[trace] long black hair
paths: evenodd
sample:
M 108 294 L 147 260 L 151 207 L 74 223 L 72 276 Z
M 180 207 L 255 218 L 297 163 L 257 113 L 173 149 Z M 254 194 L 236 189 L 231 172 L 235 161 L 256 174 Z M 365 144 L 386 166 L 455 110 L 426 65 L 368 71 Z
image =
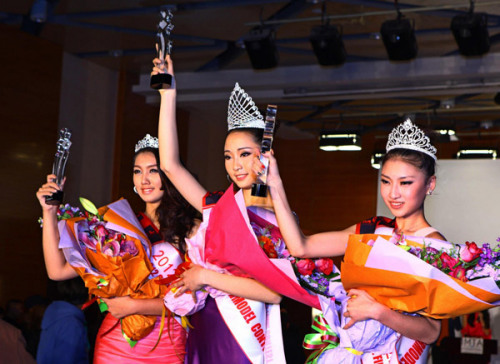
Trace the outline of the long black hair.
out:
M 160 168 L 158 149 L 148 147 L 138 150 L 134 156 L 134 163 L 137 156 L 142 153 L 148 152 L 152 153 L 155 157 L 162 184 L 161 188 L 164 192 L 159 205 L 156 210 L 156 215 L 160 225 L 160 232 L 164 241 L 175 244 L 183 256 L 186 251 L 186 245 L 184 239 L 189 235 L 195 224 L 195 220 L 200 218 L 199 212 L 186 201 L 173 185 Z

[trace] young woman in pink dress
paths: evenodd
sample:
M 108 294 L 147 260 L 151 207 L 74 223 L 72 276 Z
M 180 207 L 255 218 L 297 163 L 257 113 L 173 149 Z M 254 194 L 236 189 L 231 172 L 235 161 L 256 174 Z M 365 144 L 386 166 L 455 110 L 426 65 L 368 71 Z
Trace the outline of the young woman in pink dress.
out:
M 176 319 L 165 319 L 165 324 L 159 344 L 154 348 L 160 336 L 161 315 L 163 308 L 163 299 L 134 299 L 126 296 L 109 299 L 103 299 L 107 304 L 109 311 L 101 325 L 95 345 L 94 363 L 109 363 L 114 361 L 122 363 L 184 363 L 186 331 Z M 152 252 L 151 261 L 154 267 L 152 277 L 165 276 L 173 273 L 175 269 L 183 260 L 185 249 L 184 239 L 196 228 L 198 214 L 178 193 L 159 168 L 158 140 L 148 135 L 136 144 L 133 169 L 134 190 L 145 203 L 145 210 L 137 215 L 152 244 Z M 56 214 L 58 206 L 46 205 L 44 197 L 61 188 L 52 181 L 55 175 L 49 175 L 45 184 L 38 190 L 37 195 L 43 211 L 43 248 L 46 267 L 49 278 L 56 280 L 63 280 L 78 276 L 76 272 L 66 261 L 62 252 L 58 247 L 59 239 Z M 118 320 L 131 314 L 158 315 L 154 330 L 133 347 L 124 339 Z M 168 257 L 169 265 L 162 264 Z

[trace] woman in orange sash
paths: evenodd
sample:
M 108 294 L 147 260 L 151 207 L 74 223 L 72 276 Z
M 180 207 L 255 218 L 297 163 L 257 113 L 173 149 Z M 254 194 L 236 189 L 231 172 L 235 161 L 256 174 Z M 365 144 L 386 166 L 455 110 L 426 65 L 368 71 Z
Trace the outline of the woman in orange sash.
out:
M 410 237 L 417 236 L 444 240 L 443 236 L 427 222 L 424 213 L 424 202 L 426 195 L 432 194 L 436 184 L 435 170 L 436 150 L 422 131 L 408 119 L 391 132 L 387 146 L 387 152 L 382 163 L 381 178 L 381 194 L 384 201 L 394 216 L 393 220 L 381 217 L 375 217 L 341 231 L 326 232 L 304 237 L 299 228 L 288 204 L 282 182 L 279 176 L 275 159 L 270 153 L 270 171 L 268 179 L 277 220 L 289 251 L 294 256 L 306 258 L 341 256 L 345 253 L 349 235 L 366 233 L 392 235 L 394 233 Z M 425 344 L 431 344 L 438 338 L 440 330 L 440 321 L 417 315 L 408 315 L 395 311 L 376 301 L 365 291 L 358 289 L 351 289 L 343 307 L 343 327 L 348 333 L 350 328 L 355 329 L 356 323 L 372 319 L 377 321 L 398 333 L 397 348 L 399 360 L 403 359 L 406 350 L 414 345 L 418 346 L 420 353 L 420 361 L 425 359 Z M 361 357 L 363 362 L 373 362 L 375 355 L 381 354 L 387 362 L 396 363 L 398 358 L 389 352 L 368 355 L 356 349 L 354 345 L 344 350 L 345 354 Z M 334 348 L 331 353 L 324 352 L 320 358 L 326 362 L 340 362 Z
M 196 211 L 182 198 L 159 168 L 158 140 L 148 135 L 139 141 L 135 148 L 133 175 L 134 190 L 145 203 L 145 210 L 137 216 L 152 245 L 151 263 L 154 267 L 151 277 L 164 277 L 173 273 L 176 267 L 182 262 L 185 251 L 184 238 L 190 234 L 197 224 Z M 107 304 L 109 312 L 101 325 L 96 342 L 94 363 L 108 363 L 114 361 L 122 363 L 184 363 L 186 331 L 175 318 L 165 319 L 165 323 L 159 344 L 154 348 L 160 336 L 161 316 L 163 308 L 163 299 L 133 299 L 128 296 L 102 300 Z M 67 262 L 59 246 L 59 235 L 56 216 L 57 206 L 45 204 L 45 197 L 62 188 L 53 181 L 54 175 L 48 175 L 46 183 L 38 190 L 37 195 L 43 211 L 43 248 L 46 267 L 49 278 L 56 280 L 63 280 L 78 276 L 76 272 Z M 137 342 L 133 348 L 124 338 L 118 320 L 132 314 L 154 315 L 158 316 L 153 332 Z

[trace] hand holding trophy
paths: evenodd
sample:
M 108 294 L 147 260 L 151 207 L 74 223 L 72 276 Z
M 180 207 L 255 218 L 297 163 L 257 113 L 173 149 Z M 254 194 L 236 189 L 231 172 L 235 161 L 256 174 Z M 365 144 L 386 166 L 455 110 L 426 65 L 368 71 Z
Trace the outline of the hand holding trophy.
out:
M 171 54 L 172 47 L 171 32 L 174 27 L 172 20 L 173 16 L 170 10 L 167 11 L 163 10 L 159 12 L 161 18 L 158 24 L 158 31 L 156 37 L 156 42 L 157 58 L 163 62 L 164 62 L 166 56 Z M 150 83 L 150 87 L 157 90 L 170 88 L 172 84 L 172 75 L 165 73 L 159 73 L 151 76 Z
M 267 176 L 269 161 L 270 160 L 262 155 L 262 154 L 271 150 L 272 146 L 273 136 L 275 125 L 277 109 L 277 105 L 268 105 L 266 113 L 265 125 L 261 147 L 261 152 L 260 161 L 264 166 L 264 170 L 258 175 L 257 180 L 252 186 L 251 195 L 257 197 L 267 197 L 268 188 L 267 187 Z
M 55 181 L 60 187 L 64 177 L 67 160 L 69 155 L 69 151 L 71 144 L 70 137 L 71 139 L 71 132 L 68 128 L 60 129 L 59 138 L 57 142 L 57 150 L 55 156 L 52 172 L 56 177 Z M 63 190 L 58 191 L 49 196 L 45 196 L 45 200 L 46 204 L 51 205 L 58 205 L 62 203 L 63 197 Z

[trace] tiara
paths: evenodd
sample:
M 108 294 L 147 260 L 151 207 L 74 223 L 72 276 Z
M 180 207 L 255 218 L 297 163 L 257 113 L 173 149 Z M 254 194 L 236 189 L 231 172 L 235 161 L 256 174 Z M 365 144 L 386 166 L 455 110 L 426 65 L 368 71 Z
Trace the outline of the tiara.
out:
M 157 137 L 153 137 L 149 134 L 146 134 L 146 135 L 143 139 L 139 140 L 137 144 L 135 146 L 135 153 L 136 153 L 140 150 L 146 148 L 158 148 L 158 139 Z
M 228 115 L 227 119 L 228 125 L 228 131 L 238 128 L 255 128 L 264 129 L 265 125 L 263 118 L 251 97 L 236 83 L 234 88 L 230 96 L 228 107 Z
M 408 119 L 396 127 L 389 134 L 386 150 L 388 153 L 390 150 L 398 148 L 415 150 L 426 154 L 430 156 L 435 160 L 437 151 L 435 147 L 431 145 L 430 140 L 421 129 L 414 125 L 410 119 Z

